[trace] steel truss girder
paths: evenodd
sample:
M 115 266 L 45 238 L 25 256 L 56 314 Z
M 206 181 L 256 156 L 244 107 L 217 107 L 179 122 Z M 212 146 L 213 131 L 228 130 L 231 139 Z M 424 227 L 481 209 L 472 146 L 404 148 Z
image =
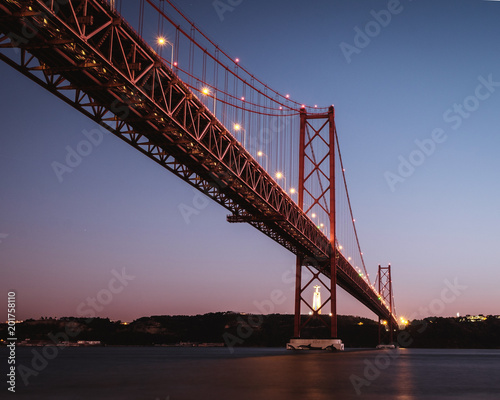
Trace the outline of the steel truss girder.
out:
M 61 1 L 19 0 L 0 5 L 0 30 L 4 36 L 0 38 L 1 48 L 16 47 L 20 49 L 16 57 L 9 57 L 4 50 L 0 54 L 0 58 L 75 108 L 225 207 L 235 215 L 253 214 L 261 218 L 249 223 L 295 253 L 301 252 L 320 259 L 327 258 L 330 245 L 327 239 L 289 197 L 202 103 L 148 45 L 136 34 L 134 30 L 102 0 L 67 0 Z

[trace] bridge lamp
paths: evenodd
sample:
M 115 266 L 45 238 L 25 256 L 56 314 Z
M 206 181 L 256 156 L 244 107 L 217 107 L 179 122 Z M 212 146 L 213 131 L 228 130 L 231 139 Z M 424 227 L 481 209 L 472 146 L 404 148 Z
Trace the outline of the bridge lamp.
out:
M 157 39 L 157 43 L 160 49 L 159 50 L 159 54 L 161 58 L 161 51 L 162 47 L 168 44 L 171 46 L 171 53 L 170 68 L 172 68 L 174 64 L 173 61 L 173 53 L 174 47 L 173 49 L 173 44 L 166 39 L 166 38 L 162 36 L 158 36 Z
M 312 213 L 311 216 L 312 218 L 316 218 L 316 214 L 314 213 Z
M 282 172 L 278 171 L 275 175 L 276 179 L 283 179 L 284 181 L 284 185 L 280 185 L 285 189 L 286 192 L 286 178 Z
M 206 87 L 202 87 L 201 92 L 204 96 L 208 96 L 212 95 L 212 93 L 209 88 L 205 86 Z M 214 91 L 213 96 L 213 112 L 215 116 L 216 106 L 216 94 Z
M 268 170 L 268 159 L 267 155 L 263 152 L 262 151 L 258 151 L 257 154 L 258 157 L 265 157 L 266 163 L 266 170 Z
M 291 189 L 290 187 L 290 192 L 291 194 L 295 194 L 296 193 L 296 189 L 292 187 Z
M 233 126 L 234 130 L 237 131 L 243 131 L 243 147 L 245 147 L 246 135 L 246 131 L 240 124 L 236 123 Z

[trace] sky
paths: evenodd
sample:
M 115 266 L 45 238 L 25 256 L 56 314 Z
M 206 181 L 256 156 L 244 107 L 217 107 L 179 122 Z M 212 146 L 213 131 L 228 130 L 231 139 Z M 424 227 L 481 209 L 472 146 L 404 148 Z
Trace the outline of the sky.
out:
M 500 116 L 500 5 L 493 1 L 468 0 L 334 1 L 205 1 L 175 2 L 223 50 L 241 60 L 241 65 L 280 92 L 308 104 L 335 105 L 337 127 L 359 239 L 369 273 L 374 278 L 378 265 L 391 263 L 397 314 L 413 319 L 435 315 L 500 314 L 499 224 Z M 64 162 L 69 148 L 75 149 L 97 125 L 4 63 L 0 63 L 0 293 L 16 291 L 17 319 L 93 315 L 126 321 L 149 315 L 199 314 L 222 311 L 293 313 L 293 286 L 295 256 L 249 225 L 226 223 L 227 210 L 199 196 L 194 189 L 117 138 L 107 133 L 60 183 L 52 167 L 53 161 Z M 374 318 L 374 314 L 340 289 L 337 312 Z M 135 25 L 138 1 L 130 2 L 121 11 Z M 178 209 L 181 205 L 195 206 L 199 212 L 187 223 Z

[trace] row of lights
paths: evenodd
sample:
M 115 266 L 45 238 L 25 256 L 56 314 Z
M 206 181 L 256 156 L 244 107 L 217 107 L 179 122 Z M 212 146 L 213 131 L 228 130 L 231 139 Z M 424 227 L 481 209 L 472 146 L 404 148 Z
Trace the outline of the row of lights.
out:
M 409 320 L 405 319 L 404 317 L 400 317 L 400 319 L 401 325 L 405 326 L 409 325 Z M 385 326 L 388 325 L 388 321 L 387 320 L 383 320 L 382 319 L 381 324 Z
M 245 148 L 246 138 L 246 130 L 238 123 L 234 123 L 233 128 L 236 132 L 243 131 L 243 142 L 242 144 Z M 268 170 L 268 162 L 269 164 L 268 156 L 263 152 L 259 150 L 257 153 L 257 157 L 264 157 L 266 160 L 266 170 Z M 283 179 L 285 183 L 285 189 L 286 187 L 286 178 L 282 172 L 279 171 L 275 173 L 275 178 L 279 180 Z M 212 93 L 208 87 L 204 87 L 201 89 L 201 93 L 206 96 L 210 96 Z M 297 190 L 293 187 L 289 189 L 289 194 L 295 194 Z M 214 103 L 213 107 L 215 112 L 216 93 L 213 94 Z M 244 100 L 244 97 L 241 98 Z
M 157 39 L 157 44 L 160 48 L 159 52 L 161 57 L 161 48 L 167 44 L 171 46 L 171 61 L 170 63 L 171 67 L 176 66 L 177 66 L 177 62 L 173 62 L 173 57 L 174 45 L 163 36 L 158 36 Z M 210 93 L 208 88 L 203 88 L 202 93 L 207 95 Z M 234 60 L 237 65 L 241 61 L 238 57 Z M 289 99 L 290 98 L 290 94 L 286 94 L 284 98 Z M 245 97 L 241 97 L 241 101 L 245 101 Z M 316 105 L 314 105 L 314 109 L 315 108 L 319 107 Z M 300 107 L 305 108 L 305 104 Z M 282 110 L 282 108 L 280 105 L 279 109 Z M 215 94 L 214 96 L 214 101 L 215 99 Z

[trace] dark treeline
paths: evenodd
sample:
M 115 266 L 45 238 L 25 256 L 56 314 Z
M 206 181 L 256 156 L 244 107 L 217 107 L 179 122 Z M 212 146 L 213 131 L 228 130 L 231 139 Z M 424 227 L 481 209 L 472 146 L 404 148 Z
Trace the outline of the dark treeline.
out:
M 407 347 L 426 348 L 481 348 L 500 349 L 500 319 L 496 316 L 489 316 L 482 320 L 470 320 L 465 317 L 459 318 L 427 318 L 423 320 L 413 320 L 406 329 L 410 335 L 409 341 L 411 344 Z
M 294 315 L 273 314 L 269 315 L 253 315 L 228 312 L 190 316 L 156 316 L 140 318 L 128 324 L 103 318 L 88 319 L 71 317 L 58 319 L 46 318 L 38 320 L 27 320 L 17 325 L 16 330 L 18 342 L 30 338 L 30 343 L 51 341 L 50 337 L 57 337 L 60 342 L 67 339 L 71 342 L 84 341 L 99 341 L 107 345 L 174 345 L 182 342 L 201 343 L 221 343 L 232 346 L 284 347 L 293 334 Z M 376 321 L 364 318 L 349 316 L 338 316 L 339 336 L 348 347 L 376 347 L 378 338 Z M 6 324 L 0 324 L 0 337 L 6 337 Z
M 28 339 L 30 344 L 43 344 L 58 341 L 98 341 L 106 345 L 173 345 L 181 343 L 223 343 L 227 346 L 240 346 L 283 347 L 293 335 L 293 315 L 272 314 L 263 316 L 225 312 L 191 316 L 156 316 L 140 318 L 128 324 L 103 318 L 88 319 L 71 317 L 58 319 L 46 318 L 38 320 L 27 320 L 16 325 L 16 331 L 18 342 Z M 434 348 L 500 348 L 500 319 L 496 317 L 488 317 L 483 320 L 474 322 L 463 318 L 430 318 L 412 321 L 406 329 L 407 333 L 403 344 L 407 347 Z M 338 334 L 347 347 L 375 347 L 378 343 L 378 322 L 364 318 L 349 316 L 338 316 Z M 0 324 L 0 338 L 7 338 L 7 324 Z M 317 328 L 309 331 L 306 337 L 319 337 Z

